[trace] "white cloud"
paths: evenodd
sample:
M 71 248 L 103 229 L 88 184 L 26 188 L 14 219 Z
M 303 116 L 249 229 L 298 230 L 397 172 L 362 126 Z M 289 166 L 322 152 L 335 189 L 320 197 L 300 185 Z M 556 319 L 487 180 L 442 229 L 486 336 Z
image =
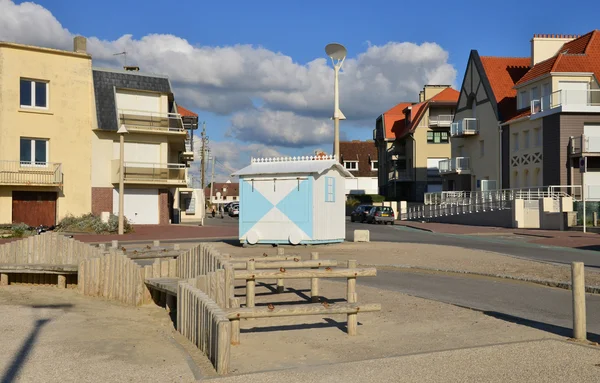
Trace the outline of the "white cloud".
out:
M 88 48 L 94 59 L 94 66 L 120 67 L 122 58 L 113 54 L 127 51 L 128 64 L 141 66 L 142 71 L 165 74 L 169 76 L 174 87 L 178 101 L 186 106 L 231 117 L 230 136 L 248 142 L 265 143 L 289 147 L 319 144 L 331 139 L 333 124 L 330 119 L 333 107 L 333 71 L 326 58 L 318 58 L 305 64 L 294 62 L 293 57 L 258 46 L 242 45 L 215 47 L 193 45 L 186 40 L 176 36 L 163 34 L 150 34 L 137 39 L 128 34 L 112 41 L 88 36 Z M 380 46 L 368 44 L 365 51 L 345 61 L 343 71 L 340 76 L 340 108 L 348 118 L 347 123 L 361 123 L 372 126 L 377 115 L 399 102 L 415 100 L 423 84 L 454 84 L 457 72 L 448 62 L 448 53 L 436 43 L 390 42 Z M 73 36 L 47 9 L 32 3 L 15 4 L 9 0 L 0 0 L 0 40 L 5 40 L 71 50 Z M 259 100 L 262 107 L 256 109 L 254 101 Z

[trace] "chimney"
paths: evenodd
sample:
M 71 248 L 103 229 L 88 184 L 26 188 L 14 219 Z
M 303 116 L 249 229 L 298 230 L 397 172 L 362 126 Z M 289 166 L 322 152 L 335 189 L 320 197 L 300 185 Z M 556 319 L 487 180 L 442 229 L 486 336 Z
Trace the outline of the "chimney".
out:
M 565 43 L 573 40 L 578 37 L 574 35 L 544 34 L 534 34 L 534 35 L 531 41 L 531 66 L 550 58 L 556 55 Z
M 81 53 L 87 53 L 87 40 L 85 37 L 81 36 L 77 36 L 73 38 L 73 43 L 74 49 L 73 47 L 74 52 Z

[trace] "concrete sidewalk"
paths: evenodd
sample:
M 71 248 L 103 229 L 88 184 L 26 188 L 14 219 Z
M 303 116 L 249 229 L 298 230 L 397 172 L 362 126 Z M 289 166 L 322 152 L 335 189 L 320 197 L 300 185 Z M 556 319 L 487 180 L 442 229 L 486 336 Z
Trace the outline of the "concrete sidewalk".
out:
M 593 233 L 586 233 L 575 231 L 557 231 L 533 229 L 521 229 L 494 227 L 451 224 L 428 222 L 404 221 L 396 221 L 396 225 L 425 231 L 435 233 L 461 235 L 490 236 L 495 236 L 509 238 L 513 235 L 521 240 L 526 237 L 526 242 L 549 246 L 554 246 L 583 249 L 588 250 L 600 250 L 600 235 Z
M 594 348 L 559 340 L 541 340 L 461 349 L 350 362 L 234 376 L 214 380 L 220 383 L 265 382 L 280 383 L 329 382 L 333 383 L 342 382 L 420 382 L 530 382 L 598 382 L 600 351 Z

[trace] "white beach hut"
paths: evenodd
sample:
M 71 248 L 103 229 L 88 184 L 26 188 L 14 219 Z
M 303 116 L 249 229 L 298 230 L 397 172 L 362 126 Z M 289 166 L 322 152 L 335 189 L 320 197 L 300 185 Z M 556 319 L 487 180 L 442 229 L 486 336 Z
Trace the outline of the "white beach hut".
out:
M 239 235 L 241 243 L 256 244 L 315 244 L 343 242 L 345 238 L 345 177 L 354 177 L 332 156 L 318 156 L 314 157 L 270 158 L 252 159 L 250 165 L 234 173 L 240 180 L 240 198 Z

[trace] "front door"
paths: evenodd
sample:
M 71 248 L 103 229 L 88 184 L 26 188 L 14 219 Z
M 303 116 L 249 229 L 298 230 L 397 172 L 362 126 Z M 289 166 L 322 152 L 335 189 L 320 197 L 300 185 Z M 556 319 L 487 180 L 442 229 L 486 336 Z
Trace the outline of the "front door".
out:
M 19 191 L 13 191 L 12 198 L 12 222 L 15 224 L 24 223 L 30 226 L 37 226 L 42 225 L 51 226 L 56 224 L 56 208 L 57 192 L 51 192 Z

